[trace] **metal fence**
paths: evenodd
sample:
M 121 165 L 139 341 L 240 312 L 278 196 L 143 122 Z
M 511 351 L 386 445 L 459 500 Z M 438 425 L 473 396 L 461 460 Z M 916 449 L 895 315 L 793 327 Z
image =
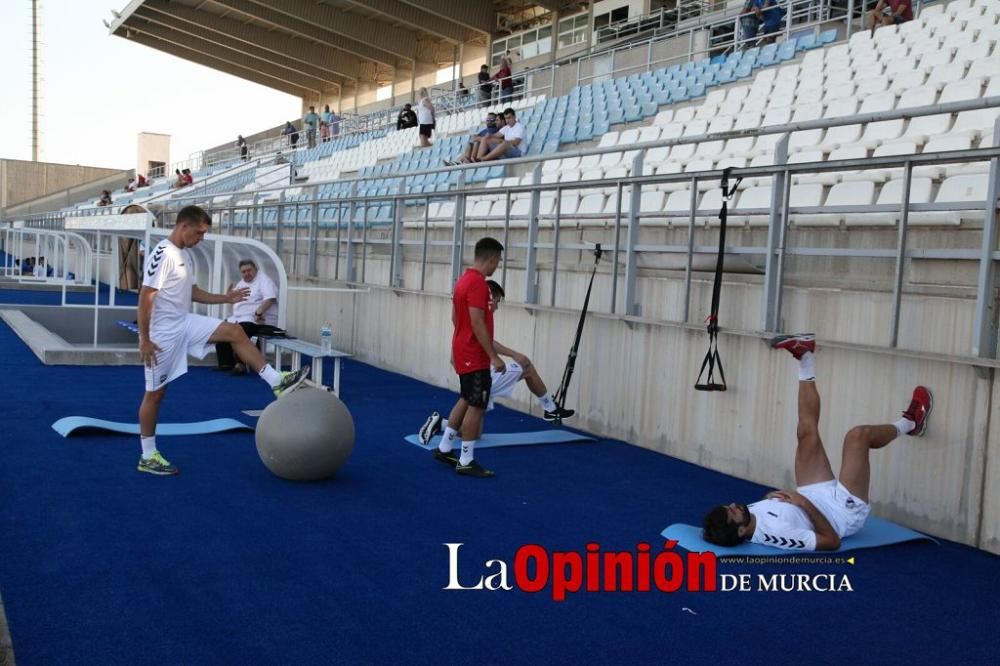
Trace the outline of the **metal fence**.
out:
M 289 275 L 319 277 L 397 288 L 424 290 L 429 250 L 448 247 L 451 282 L 457 279 L 462 266 L 466 230 L 478 221 L 467 211 L 466 200 L 471 196 L 491 195 L 506 199 L 506 215 L 495 228 L 505 245 L 517 254 L 526 286 L 522 295 L 511 294 L 512 300 L 555 307 L 560 252 L 586 251 L 589 246 L 560 239 L 565 223 L 608 220 L 611 295 L 603 311 L 628 317 L 642 316 L 637 287 L 639 255 L 667 255 L 684 258 L 684 305 L 673 321 L 689 323 L 694 257 L 717 253 L 717 246 L 697 244 L 696 220 L 719 212 L 698 209 L 699 182 L 718 182 L 723 172 L 715 170 L 675 174 L 642 174 L 646 151 L 660 146 L 779 134 L 774 165 L 732 169 L 731 177 L 769 178 L 772 188 L 769 208 L 756 210 L 733 210 L 734 214 L 767 216 L 766 245 L 727 245 L 727 255 L 763 257 L 763 305 L 759 328 L 768 331 L 780 331 L 785 267 L 789 257 L 837 257 L 893 260 L 891 334 L 886 346 L 897 347 L 904 261 L 915 258 L 978 262 L 975 335 L 970 347 L 972 357 L 994 359 L 996 350 L 995 295 L 995 263 L 1000 257 L 997 247 L 996 212 L 1000 183 L 1000 118 L 994 126 L 994 146 L 967 150 L 789 164 L 787 148 L 790 132 L 999 107 L 999 97 L 904 110 L 632 145 L 631 176 L 566 183 L 542 183 L 542 161 L 623 151 L 623 147 L 597 148 L 506 160 L 504 165 L 532 169 L 533 183 L 514 187 L 466 189 L 462 176 L 455 192 L 424 194 L 406 193 L 404 177 L 393 194 L 359 196 L 360 179 L 354 180 L 351 196 L 330 198 L 319 195 L 323 184 L 259 191 L 246 203 L 207 204 L 226 233 L 249 235 L 270 244 L 280 254 L 291 255 Z M 795 208 L 788 205 L 793 175 L 889 168 L 902 169 L 904 181 L 901 204 Z M 850 215 L 899 212 L 895 249 L 812 247 L 790 247 L 788 234 L 790 214 L 839 213 Z M 990 161 L 986 199 L 978 202 L 910 204 L 910 187 L 915 166 Z M 907 247 L 908 217 L 913 212 L 983 210 L 982 239 L 980 248 L 917 249 Z M 642 212 L 639 202 L 644 188 L 663 183 L 685 183 L 693 194 L 688 211 L 672 215 L 659 211 Z M 613 187 L 616 213 L 562 215 L 558 203 L 566 192 Z M 639 230 L 669 217 L 686 220 L 685 227 L 671 222 L 671 229 L 686 228 L 686 241 L 673 244 L 640 244 Z M 539 252 L 552 253 L 549 299 L 539 292 Z M 389 273 L 383 284 L 371 279 L 366 269 L 369 258 L 388 257 Z M 404 254 L 412 262 L 419 253 L 419 285 L 402 284 Z M 431 220 L 428 203 L 454 201 L 454 211 L 448 220 Z M 177 207 L 205 201 L 196 197 L 170 200 L 158 214 L 166 224 Z M 525 216 L 511 215 L 513 200 L 521 194 L 531 197 L 529 210 Z M 547 216 L 539 213 L 542 195 L 556 199 L 555 211 Z M 414 220 L 404 215 L 406 204 L 423 204 L 423 215 Z M 371 218 L 369 212 L 382 203 L 390 207 L 390 218 Z M 318 275 L 319 257 L 333 260 L 332 274 Z M 474 164 L 449 168 L 459 174 L 482 166 Z M 549 241 L 539 240 L 539 230 L 552 232 Z M 335 216 L 323 216 L 323 209 L 336 209 Z M 268 221 L 267 210 L 277 211 L 276 219 Z M 411 175 L 435 173 L 439 170 L 414 171 Z M 385 176 L 364 179 L 370 181 L 394 178 Z M 624 196 L 630 196 L 631 206 L 625 205 Z

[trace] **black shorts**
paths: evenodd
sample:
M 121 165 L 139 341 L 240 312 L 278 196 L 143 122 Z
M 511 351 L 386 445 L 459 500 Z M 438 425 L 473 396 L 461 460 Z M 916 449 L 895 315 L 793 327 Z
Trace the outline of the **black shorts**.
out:
M 432 131 L 434 127 L 434 124 L 420 124 L 418 130 L 420 135 L 425 136 L 429 138 L 432 136 Z
M 460 375 L 460 396 L 472 407 L 486 409 L 488 405 L 492 386 L 492 381 L 490 369 L 483 369 L 474 371 Z

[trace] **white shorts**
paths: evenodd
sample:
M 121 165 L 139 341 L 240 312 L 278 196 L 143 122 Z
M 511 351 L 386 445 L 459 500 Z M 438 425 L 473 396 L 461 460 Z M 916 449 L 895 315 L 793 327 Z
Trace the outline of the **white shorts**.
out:
M 173 336 L 166 336 L 162 333 L 151 333 L 152 340 L 160 349 L 155 355 L 155 363 L 151 366 L 145 366 L 145 391 L 156 391 L 187 372 L 187 355 L 201 359 L 214 349 L 214 344 L 207 341 L 223 321 L 218 319 L 189 312 L 186 316 L 185 326 L 177 331 Z
M 506 362 L 506 369 L 504 373 L 498 373 L 491 367 L 491 385 L 490 398 L 487 410 L 492 410 L 494 407 L 493 401 L 495 397 L 510 397 L 516 385 L 522 378 L 524 372 L 522 366 L 515 362 L 511 361 Z
M 841 539 L 855 534 L 863 527 L 870 512 L 870 506 L 862 500 L 852 495 L 846 487 L 837 479 L 801 486 L 798 491 L 813 503 L 820 512 L 825 516 Z

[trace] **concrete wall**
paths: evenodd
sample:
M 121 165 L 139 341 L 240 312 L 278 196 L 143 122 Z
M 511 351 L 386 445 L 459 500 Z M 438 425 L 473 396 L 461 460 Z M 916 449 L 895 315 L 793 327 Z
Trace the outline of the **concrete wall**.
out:
M 1000 552 L 1000 434 L 994 376 L 983 379 L 962 355 L 967 338 L 968 300 L 951 295 L 932 299 L 914 295 L 903 300 L 908 323 L 916 324 L 904 344 L 911 349 L 935 348 L 933 356 L 884 348 L 889 308 L 888 294 L 863 290 L 828 290 L 800 286 L 789 288 L 785 308 L 788 330 L 819 329 L 839 341 L 821 345 L 816 367 L 824 406 L 820 430 L 835 469 L 839 468 L 842 437 L 855 424 L 892 422 L 908 403 L 912 387 L 922 382 L 935 392 L 935 413 L 927 436 L 917 439 L 904 438 L 872 456 L 872 505 L 876 514 L 942 537 Z M 774 487 L 791 487 L 796 423 L 796 368 L 787 355 L 770 351 L 756 331 L 760 315 L 760 278 L 736 276 L 724 286 L 721 348 L 731 389 L 724 393 L 703 393 L 692 390 L 708 341 L 700 322 L 711 298 L 711 276 L 702 274 L 694 287 L 691 324 L 606 315 L 610 299 L 608 278 L 598 278 L 570 395 L 581 428 Z M 443 293 L 418 293 L 375 287 L 363 294 L 292 292 L 289 329 L 297 336 L 315 340 L 323 320 L 334 322 L 334 344 L 362 360 L 442 386 L 458 389 L 448 361 L 450 333 L 449 268 L 443 261 L 428 266 L 427 285 Z M 578 318 L 578 310 L 523 306 L 508 301 L 497 315 L 496 339 L 529 355 L 552 387 L 561 376 Z M 640 277 L 644 303 L 663 302 L 662 310 L 678 313 L 684 285 L 679 277 Z M 559 303 L 579 308 L 589 275 L 584 267 L 559 274 Z M 368 282 L 385 281 L 388 271 L 384 258 L 371 254 L 366 269 Z M 524 284 L 523 274 L 512 264 L 505 281 L 511 301 L 518 301 Z M 538 407 L 522 386 L 508 404 L 537 415 Z M 410 261 L 404 268 L 406 284 L 418 284 L 420 265 Z M 321 274 L 333 274 L 329 258 L 320 258 Z
M 154 162 L 164 163 L 164 169 L 170 166 L 170 135 L 146 132 L 142 132 L 138 135 L 137 146 L 137 159 L 135 169 L 138 174 L 148 175 L 151 170 L 150 164 Z
M 96 167 L 15 160 L 0 159 L 0 217 L 3 217 L 7 209 L 18 204 L 63 191 L 101 179 L 122 177 L 121 183 L 124 187 L 129 171 Z

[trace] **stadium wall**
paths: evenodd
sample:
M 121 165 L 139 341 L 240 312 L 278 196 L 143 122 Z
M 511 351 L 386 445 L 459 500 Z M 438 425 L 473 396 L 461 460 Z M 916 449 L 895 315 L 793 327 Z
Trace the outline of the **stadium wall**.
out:
M 730 388 L 726 393 L 703 393 L 692 390 L 708 343 L 703 326 L 605 314 L 610 297 L 608 280 L 598 277 L 568 403 L 581 416 L 575 426 L 774 487 L 793 487 L 797 389 L 795 367 L 787 355 L 772 352 L 757 333 L 761 298 L 760 282 L 735 280 L 724 287 L 720 344 Z M 823 343 L 817 366 L 823 409 L 820 430 L 835 470 L 839 468 L 843 436 L 852 425 L 892 422 L 908 403 L 911 387 L 923 383 L 933 388 L 936 406 L 929 434 L 921 439 L 903 438 L 872 455 L 872 505 L 876 514 L 942 537 L 1000 553 L 1000 489 L 986 480 L 1000 478 L 1000 430 L 993 415 L 1000 414 L 993 370 L 983 372 L 959 356 L 892 350 L 873 341 L 887 328 L 890 294 L 798 287 L 786 306 L 787 318 L 819 330 L 858 328 L 870 344 Z M 448 264 L 428 264 L 427 287 L 440 293 L 423 293 L 379 287 L 356 293 L 291 292 L 289 328 L 295 335 L 314 340 L 323 321 L 334 321 L 334 344 L 363 360 L 457 391 L 448 356 L 451 332 Z M 553 391 L 558 386 L 577 324 L 579 311 L 505 303 L 497 315 L 496 339 L 529 355 Z M 971 306 L 964 299 L 904 297 L 903 308 L 923 329 L 920 338 L 969 340 L 969 331 L 956 330 Z M 682 278 L 639 278 L 646 301 L 674 302 L 683 289 Z M 590 273 L 584 269 L 559 273 L 560 301 L 581 304 Z M 711 298 L 711 276 L 702 274 L 693 286 L 692 319 L 699 319 Z M 366 281 L 386 283 L 389 262 L 368 256 Z M 507 295 L 517 301 L 524 288 L 523 273 L 512 268 L 507 275 Z M 538 414 L 538 406 L 522 386 L 509 404 L 518 409 Z M 419 263 L 405 266 L 404 284 L 419 284 Z M 325 258 L 319 265 L 319 275 L 333 274 Z M 427 404 L 428 410 L 445 410 L 450 406 Z M 720 497 L 719 502 L 753 499 Z
M 104 183 L 107 178 L 116 183 L 119 178 L 122 187 L 126 182 L 130 171 L 95 167 L 5 159 L 0 159 L 0 217 L 15 214 L 11 210 L 17 205 L 51 195 L 64 195 L 65 203 L 59 203 L 59 199 L 45 202 L 44 206 L 21 211 L 17 214 L 28 214 L 32 212 L 46 212 L 79 200 L 81 196 L 90 196 L 80 186 L 94 186 L 95 180 Z M 109 186 L 105 184 L 96 190 L 97 195 Z

